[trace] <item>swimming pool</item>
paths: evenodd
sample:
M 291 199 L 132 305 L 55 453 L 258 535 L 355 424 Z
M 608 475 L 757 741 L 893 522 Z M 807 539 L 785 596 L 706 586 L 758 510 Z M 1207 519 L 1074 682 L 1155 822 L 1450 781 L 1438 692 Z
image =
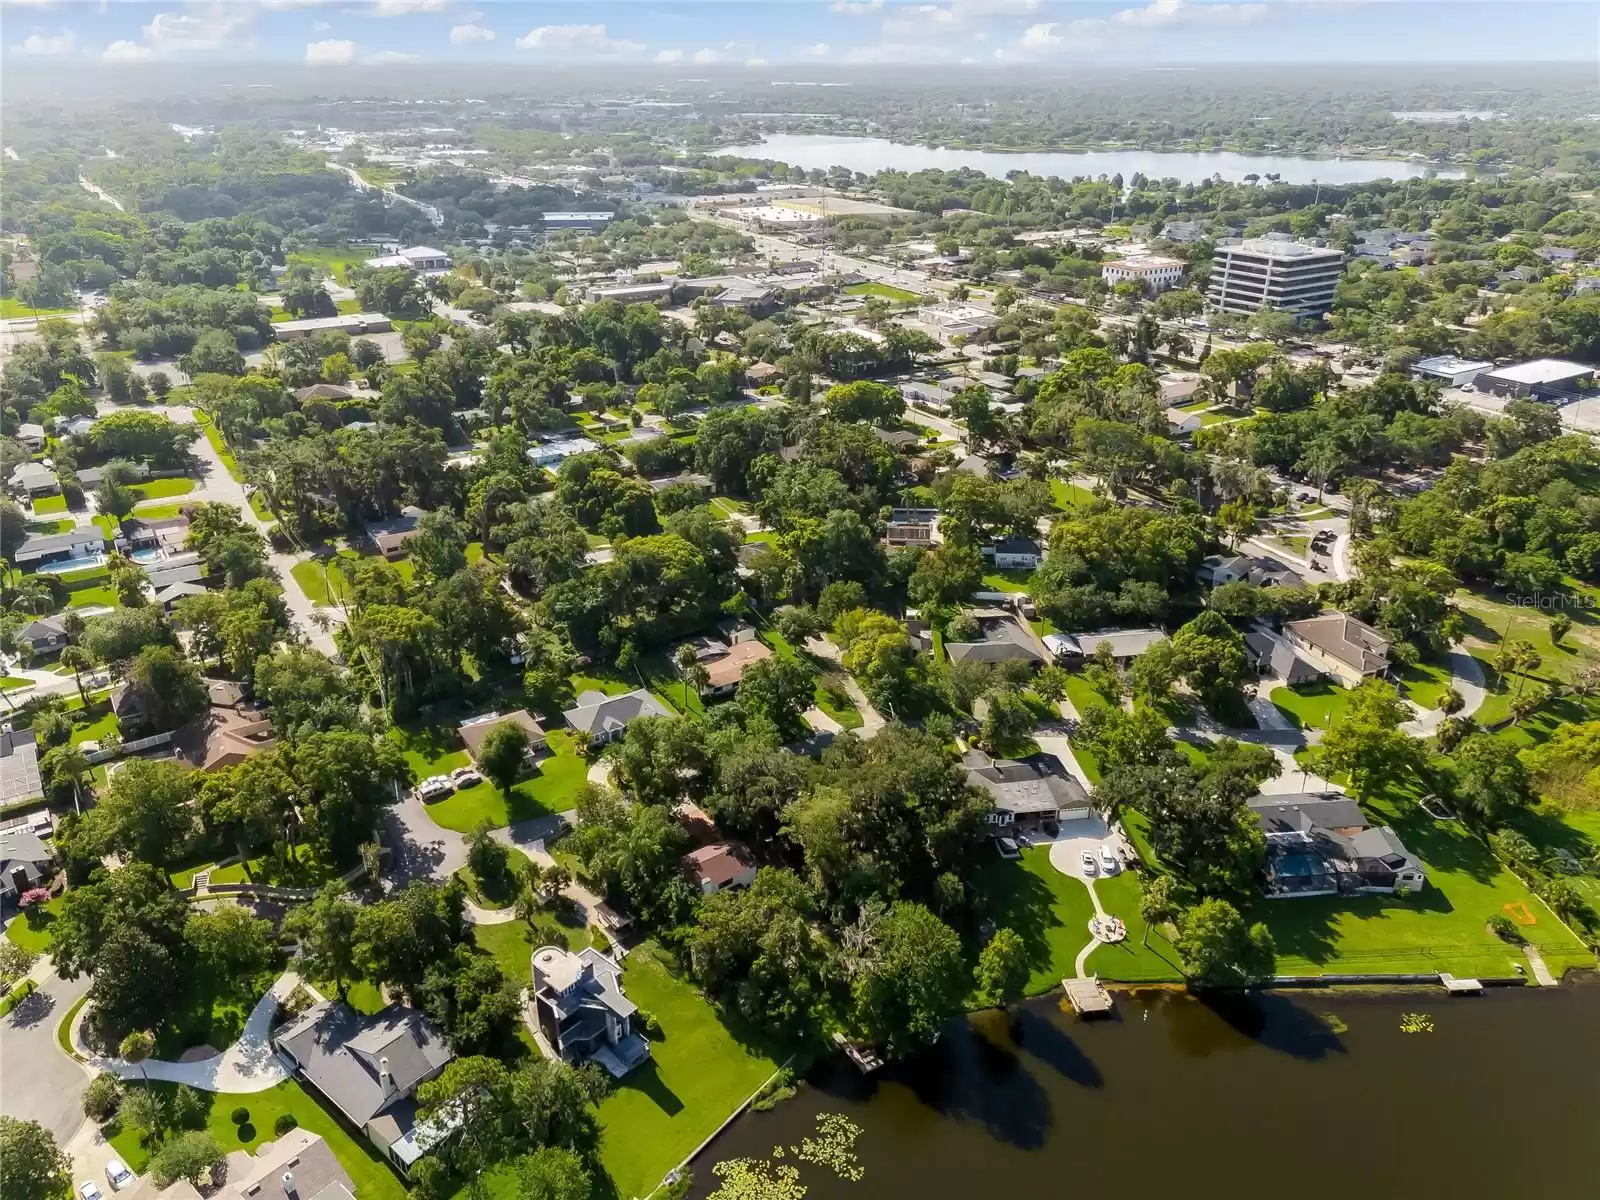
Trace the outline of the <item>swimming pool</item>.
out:
M 100 567 L 106 562 L 106 556 L 102 553 L 96 553 L 87 556 L 65 559 L 39 566 L 35 572 L 41 574 L 61 574 L 78 570 Z
M 164 551 L 157 547 L 151 547 L 130 552 L 128 556 L 131 561 L 141 564 L 148 564 L 163 561 L 166 556 Z

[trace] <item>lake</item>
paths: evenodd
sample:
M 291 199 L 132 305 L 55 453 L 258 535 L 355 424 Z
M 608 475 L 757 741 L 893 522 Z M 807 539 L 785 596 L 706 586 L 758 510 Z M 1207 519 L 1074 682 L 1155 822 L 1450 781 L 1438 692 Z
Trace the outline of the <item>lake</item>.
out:
M 1176 178 L 1183 182 L 1201 182 L 1217 175 L 1232 182 L 1276 172 L 1284 182 L 1346 184 L 1383 178 L 1404 179 L 1425 177 L 1432 169 L 1427 164 L 1377 159 L 1340 159 L 1241 154 L 1229 152 L 1090 151 L 1006 152 L 925 147 L 874 138 L 776 134 L 758 144 L 721 149 L 714 152 L 746 158 L 771 159 L 807 169 L 841 166 L 868 175 L 887 168 L 909 172 L 935 168 L 949 171 L 969 166 L 999 179 L 1018 169 L 1042 176 L 1091 177 L 1121 173 L 1125 180 L 1137 172 L 1152 178 Z M 1459 177 L 1460 172 L 1434 171 L 1444 178 Z
M 1600 1092 L 1600 982 L 1540 991 L 1504 989 L 1476 998 L 1447 999 L 1437 988 L 1377 997 L 1329 991 L 1235 995 L 1208 1003 L 1176 992 L 1120 993 L 1113 1020 L 1081 1023 L 1048 997 L 1023 1005 L 1015 1025 L 993 1012 L 959 1022 L 923 1058 L 864 1077 L 837 1056 L 794 1099 L 739 1119 L 695 1162 L 695 1197 L 713 1190 L 712 1163 L 731 1158 L 763 1158 L 812 1134 L 818 1113 L 843 1113 L 863 1129 L 856 1147 L 865 1178 L 854 1184 L 785 1152 L 779 1165 L 797 1165 L 810 1200 L 867 1200 L 884 1195 L 936 1200 L 1077 1195 L 1186 1196 L 1220 1200 L 1349 1200 L 1353 1196 L 1551 1197 L 1593 1195 Z M 1413 1011 L 1429 1015 L 1435 1032 L 1404 1034 L 1400 1019 Z

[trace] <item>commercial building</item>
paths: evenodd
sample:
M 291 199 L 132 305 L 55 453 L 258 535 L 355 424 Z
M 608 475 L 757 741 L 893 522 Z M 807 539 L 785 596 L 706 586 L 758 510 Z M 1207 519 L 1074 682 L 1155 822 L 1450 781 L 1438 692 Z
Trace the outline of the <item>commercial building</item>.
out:
M 804 232 L 824 228 L 827 219 L 821 214 L 767 205 L 730 209 L 725 214 L 767 232 Z
M 1320 318 L 1332 308 L 1334 291 L 1343 269 L 1344 256 L 1340 250 L 1299 242 L 1281 235 L 1266 236 L 1217 247 L 1207 297 L 1212 309 L 1251 315 L 1264 307 L 1307 318 Z
M 988 310 L 969 304 L 949 303 L 929 306 L 919 309 L 917 315 L 919 320 L 930 327 L 941 342 L 947 345 L 957 336 L 970 338 L 998 324 L 998 317 Z
M 365 265 L 372 268 L 401 267 L 421 272 L 428 271 L 448 271 L 452 265 L 451 257 L 440 249 L 427 246 L 415 246 L 402 249 L 390 254 L 368 259 Z
M 1415 378 L 1435 381 L 1445 386 L 1459 388 L 1473 383 L 1477 376 L 1492 368 L 1492 363 L 1480 360 L 1468 360 L 1452 355 L 1440 355 L 1421 359 L 1412 365 L 1411 373 Z
M 1530 398 L 1549 402 L 1564 403 L 1579 398 L 1579 387 L 1593 382 L 1596 367 L 1566 360 L 1544 358 L 1523 363 L 1499 367 L 1479 374 L 1473 382 L 1477 390 L 1509 398 Z
M 1159 292 L 1179 285 L 1182 281 L 1188 265 L 1181 260 L 1152 256 L 1148 257 L 1120 259 L 1106 262 L 1102 264 L 1102 278 L 1110 287 L 1125 282 L 1139 283 L 1148 292 Z
M 616 216 L 613 212 L 597 210 L 591 211 L 547 212 L 542 215 L 542 222 L 545 230 L 572 229 L 580 229 L 593 230 L 605 227 Z
M 380 313 L 357 313 L 320 318 L 311 318 L 274 323 L 271 327 L 279 341 L 287 341 L 309 336 L 324 331 L 343 332 L 353 337 L 392 331 L 391 319 Z

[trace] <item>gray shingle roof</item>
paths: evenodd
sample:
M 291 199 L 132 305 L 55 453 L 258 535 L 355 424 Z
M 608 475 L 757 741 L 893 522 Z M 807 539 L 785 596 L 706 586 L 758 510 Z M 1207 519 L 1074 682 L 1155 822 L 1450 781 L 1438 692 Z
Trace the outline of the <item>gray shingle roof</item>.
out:
M 619 695 L 592 700 L 593 692 L 581 695 L 577 706 L 564 712 L 563 716 L 570 727 L 591 735 L 626 724 L 642 716 L 668 716 L 668 712 L 646 689 L 637 689 Z
M 397 1004 L 372 1017 L 363 1017 L 342 1003 L 326 1002 L 313 1007 L 273 1039 L 300 1063 L 305 1077 L 359 1128 L 395 1103 L 455 1056 L 443 1036 L 421 1013 Z M 380 1063 L 385 1058 L 394 1086 L 387 1091 L 380 1080 Z

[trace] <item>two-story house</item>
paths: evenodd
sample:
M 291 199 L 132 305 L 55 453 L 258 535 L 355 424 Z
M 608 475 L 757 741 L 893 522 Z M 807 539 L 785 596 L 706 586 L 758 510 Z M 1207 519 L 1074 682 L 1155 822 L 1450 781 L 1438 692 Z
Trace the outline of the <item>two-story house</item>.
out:
M 532 1014 L 543 1037 L 561 1060 L 577 1065 L 593 1059 L 619 1080 L 651 1055 L 647 1041 L 632 1029 L 631 1020 L 638 1007 L 623 993 L 620 967 L 610 957 L 590 946 L 576 953 L 554 946 L 543 946 L 532 952 Z

